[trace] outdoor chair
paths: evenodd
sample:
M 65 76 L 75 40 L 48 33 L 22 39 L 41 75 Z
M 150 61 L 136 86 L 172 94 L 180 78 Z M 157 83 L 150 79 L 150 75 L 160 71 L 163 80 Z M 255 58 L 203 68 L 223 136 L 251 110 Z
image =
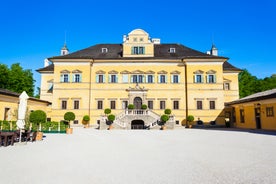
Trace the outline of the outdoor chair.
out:
M 33 132 L 32 133 L 30 136 L 30 141 L 35 142 L 33 141 L 37 141 L 36 140 L 37 131 Z
M 31 139 L 31 130 L 28 130 L 28 131 L 24 133 L 24 138 L 26 142 L 30 141 Z

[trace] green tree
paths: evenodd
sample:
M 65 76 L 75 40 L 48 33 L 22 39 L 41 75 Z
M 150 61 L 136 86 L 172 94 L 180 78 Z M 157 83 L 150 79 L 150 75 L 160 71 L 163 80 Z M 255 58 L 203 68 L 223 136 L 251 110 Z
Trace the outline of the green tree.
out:
M 14 91 L 15 92 L 20 93 L 24 91 L 30 96 L 33 96 L 34 94 L 34 84 L 35 80 L 33 78 L 33 72 L 32 74 L 31 70 L 23 70 L 19 63 L 17 63 L 11 65 L 9 81 L 10 86 L 10 90 Z
M 252 76 L 245 68 L 239 75 L 239 90 L 240 98 L 242 98 L 244 97 L 258 92 L 261 91 L 260 88 L 260 81 L 256 78 L 258 77 Z
M 8 69 L 7 65 L 3 64 L 0 64 L 0 88 L 5 89 L 9 89 L 8 85 L 9 81 L 9 67 Z
M 14 92 L 21 93 L 24 91 L 30 96 L 34 96 L 34 84 L 35 80 L 33 78 L 33 72 L 32 74 L 31 70 L 25 70 L 21 67 L 19 63 L 17 63 L 11 65 L 10 69 L 5 65 L 4 64 L 0 64 L 0 88 L 7 89 Z
M 37 123 L 35 124 L 40 125 L 41 123 L 45 123 L 46 121 L 46 117 L 47 117 L 45 112 L 41 110 L 37 110 L 30 113 L 29 121 L 33 123 Z M 41 126 L 39 129 L 41 130 Z
M 72 112 L 66 112 L 64 115 L 64 120 L 68 121 L 68 125 L 70 129 L 70 121 L 76 120 L 75 119 L 75 114 Z

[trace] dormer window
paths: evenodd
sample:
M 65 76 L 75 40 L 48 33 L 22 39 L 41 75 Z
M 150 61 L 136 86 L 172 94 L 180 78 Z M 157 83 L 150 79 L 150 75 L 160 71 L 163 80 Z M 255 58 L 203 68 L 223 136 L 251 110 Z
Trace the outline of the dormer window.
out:
M 169 53 L 175 53 L 176 51 L 176 49 L 174 48 L 170 48 L 169 51 Z
M 106 48 L 102 48 L 102 53 L 107 53 L 108 51 L 108 49 Z
M 132 54 L 135 55 L 141 55 L 145 54 L 145 47 L 143 47 L 139 46 L 141 47 L 137 46 L 138 47 L 135 46 L 133 47 L 132 48 Z

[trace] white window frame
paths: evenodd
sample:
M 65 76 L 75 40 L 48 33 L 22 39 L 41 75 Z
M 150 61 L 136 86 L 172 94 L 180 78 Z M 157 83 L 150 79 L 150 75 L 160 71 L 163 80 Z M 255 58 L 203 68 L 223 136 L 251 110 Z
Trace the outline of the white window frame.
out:
M 194 83 L 204 83 L 204 78 L 203 74 L 195 74 L 194 77 Z M 201 76 L 200 77 L 201 80 L 199 81 L 197 76 Z
M 206 78 L 206 82 L 209 83 L 216 83 L 216 75 L 214 74 L 207 74 Z M 212 79 L 211 77 L 212 75 Z M 213 80 L 210 80 L 211 79 Z
M 96 83 L 105 83 L 105 75 L 103 74 L 97 74 L 96 77 Z M 102 81 L 100 81 L 100 76 L 102 76 Z
M 150 74 L 146 75 L 146 83 L 154 83 L 154 75 Z M 152 78 L 151 77 L 152 81 L 149 80 L 150 75 Z
M 167 75 L 165 74 L 159 74 L 158 77 L 158 83 L 164 84 L 167 83 Z M 164 79 L 164 81 L 162 80 Z M 164 78 L 163 77 L 164 75 Z
M 176 74 L 172 74 L 171 77 L 171 83 L 180 83 L 180 76 Z M 175 76 L 177 79 L 178 80 L 175 80 Z
M 109 74 L 109 83 L 118 83 L 118 75 L 116 74 Z M 113 76 L 115 77 L 115 80 L 112 79 L 114 79 Z
M 68 73 L 62 73 L 61 76 L 60 82 L 65 83 L 69 83 L 70 81 L 70 74 Z M 67 76 L 67 78 L 64 77 Z M 64 80 L 67 79 L 67 81 Z
M 174 48 L 170 48 L 169 51 L 169 53 L 175 53 L 176 51 L 176 49 Z
M 74 83 L 78 83 L 82 82 L 82 77 L 81 73 L 74 73 L 73 76 L 73 81 Z M 79 75 L 79 78 L 77 82 L 77 79 L 77 75 Z

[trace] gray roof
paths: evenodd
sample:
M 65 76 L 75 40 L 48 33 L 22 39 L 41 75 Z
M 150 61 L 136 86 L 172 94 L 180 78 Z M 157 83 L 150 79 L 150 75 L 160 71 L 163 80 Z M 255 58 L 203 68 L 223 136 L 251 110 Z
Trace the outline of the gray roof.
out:
M 223 57 L 210 55 L 190 48 L 180 44 L 154 44 L 154 57 L 147 57 L 149 58 L 141 57 L 127 57 L 123 58 L 123 44 L 98 44 L 93 46 L 77 51 L 67 55 L 59 56 L 55 56 L 47 59 L 55 59 L 118 59 L 131 60 L 136 59 L 134 60 L 155 59 L 173 59 L 198 58 L 202 58 L 209 59 L 207 58 L 226 59 L 226 60 L 229 58 Z M 242 71 L 231 64 L 229 62 L 225 61 L 223 65 L 223 71 Z M 41 73 L 54 71 L 54 66 L 53 64 L 46 67 L 35 70 Z M 172 53 L 169 52 L 170 48 L 175 48 L 176 52 Z M 103 54 L 102 48 L 107 48 L 108 52 Z
M 225 57 L 224 57 L 209 55 L 205 53 L 192 49 L 180 44 L 155 44 L 154 47 L 154 57 L 144 58 L 146 57 L 140 58 L 142 57 L 131 57 L 123 58 L 128 60 L 135 59 L 172 59 L 193 58 L 214 58 L 229 59 Z M 49 60 L 54 59 L 109 59 L 122 59 L 123 53 L 123 45 L 121 44 L 99 44 L 92 46 L 72 53 L 67 55 L 48 58 Z M 171 53 L 169 52 L 170 48 L 175 48 L 176 52 L 175 53 Z M 102 53 L 102 48 L 107 48 L 109 52 L 105 53 Z
M 36 71 L 41 73 L 46 72 L 53 72 L 54 70 L 54 66 L 55 65 L 51 64 L 49 66 L 38 69 Z
M 276 88 L 274 88 L 274 89 L 261 92 L 253 94 L 248 96 L 235 101 L 230 102 L 226 103 L 226 105 L 230 105 L 243 103 L 248 102 L 263 100 L 268 99 L 276 98 Z
M 10 90 L 0 88 L 0 93 L 1 95 L 5 95 L 9 96 L 18 97 L 18 99 L 21 94 L 15 92 L 9 91 Z M 51 102 L 43 100 L 38 99 L 33 97 L 29 97 L 29 101 L 30 100 L 36 101 L 44 103 L 51 104 Z

